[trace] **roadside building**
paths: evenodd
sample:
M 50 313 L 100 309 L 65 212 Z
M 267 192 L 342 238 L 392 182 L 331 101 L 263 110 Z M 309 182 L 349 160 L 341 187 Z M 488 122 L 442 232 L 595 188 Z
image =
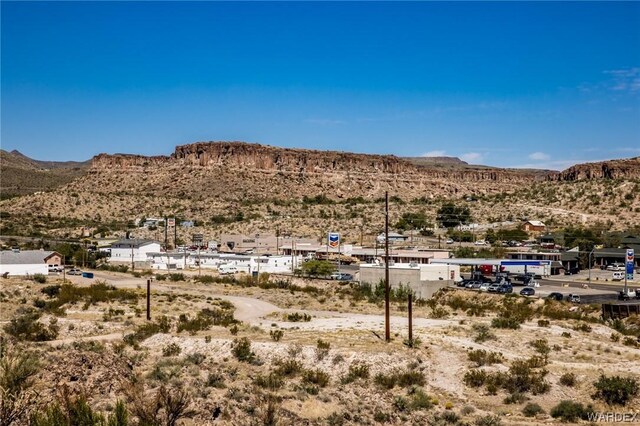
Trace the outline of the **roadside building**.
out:
M 389 232 L 388 236 L 390 245 L 391 244 L 398 243 L 402 243 L 406 241 L 409 237 L 405 235 L 394 232 Z M 376 241 L 381 244 L 384 244 L 386 238 L 384 232 L 376 237 Z
M 9 251 L 0 251 L 0 275 L 15 276 L 30 276 L 36 274 L 48 275 L 49 271 L 49 265 L 54 266 L 59 266 L 63 265 L 63 258 L 61 254 L 55 251 L 33 250 L 19 251 L 21 250 L 13 250 Z
M 546 225 L 542 221 L 534 220 L 530 220 L 525 222 L 521 225 L 521 229 L 526 232 L 530 235 L 538 235 L 546 230 Z
M 256 234 L 252 235 L 232 234 L 223 234 L 220 239 L 220 244 L 219 249 L 221 252 L 261 254 L 283 254 L 284 247 L 290 247 L 294 244 L 317 244 L 317 240 L 312 238 L 294 238 L 287 236 L 278 236 L 270 234 Z
M 149 253 L 159 252 L 161 247 L 159 242 L 153 240 L 137 239 L 121 239 L 111 244 L 109 248 L 110 258 L 110 263 L 116 263 L 147 262 L 148 254 Z
M 433 265 L 405 264 L 397 263 L 389 266 L 389 284 L 392 289 L 396 289 L 401 287 L 407 287 L 411 289 L 417 299 L 429 299 L 440 289 L 451 285 L 455 282 L 461 280 L 459 265 L 451 265 L 445 264 Z M 360 282 L 369 284 L 373 286 L 379 285 L 385 279 L 385 268 L 383 264 L 361 264 L 359 270 Z

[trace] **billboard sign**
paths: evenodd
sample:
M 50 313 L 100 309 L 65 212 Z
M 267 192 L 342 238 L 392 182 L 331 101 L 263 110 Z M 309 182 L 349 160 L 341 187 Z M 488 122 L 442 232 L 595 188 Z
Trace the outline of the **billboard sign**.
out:
M 175 227 L 175 218 L 168 218 L 167 221 L 167 226 L 170 227 Z
M 339 233 L 335 233 L 331 232 L 328 235 L 328 243 L 329 247 L 334 248 L 338 248 L 340 244 L 340 237 Z
M 633 280 L 634 264 L 634 249 L 627 249 L 626 251 L 626 255 L 625 259 L 626 267 L 627 280 Z

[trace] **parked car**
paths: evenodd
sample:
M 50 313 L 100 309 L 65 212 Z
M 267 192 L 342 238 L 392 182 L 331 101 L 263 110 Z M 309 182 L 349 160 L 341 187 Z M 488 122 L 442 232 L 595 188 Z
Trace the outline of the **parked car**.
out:
M 480 287 L 479 290 L 482 291 L 488 291 L 489 287 L 491 284 L 492 283 L 483 282 Z
M 492 283 L 488 288 L 487 292 L 494 293 L 498 292 L 499 288 L 500 288 L 501 284 L 497 283 Z
M 580 296 L 578 295 L 569 294 L 566 299 L 568 302 L 576 304 L 580 304 L 581 302 Z
M 446 242 L 446 244 L 452 244 L 455 242 L 451 239 L 447 239 Z
M 51 272 L 61 272 L 63 271 L 63 267 L 58 265 L 48 265 L 48 271 Z
M 561 293 L 555 292 L 551 292 L 547 297 L 547 299 L 561 301 L 565 298 L 564 297 Z
M 67 272 L 68 275 L 82 275 L 82 271 L 80 269 L 76 268 L 73 268 L 68 271 Z
M 486 241 L 482 240 L 478 240 L 473 244 L 480 246 L 482 246 L 487 245 Z
M 624 301 L 629 300 L 633 298 L 638 299 L 640 299 L 640 291 L 636 289 L 635 291 L 631 290 L 629 290 L 625 293 L 624 291 L 620 291 L 618 294 L 618 300 L 622 300 Z
M 471 280 L 466 283 L 465 288 L 469 288 L 469 289 L 473 288 L 474 284 L 478 283 L 476 282 L 478 281 Z
M 497 292 L 501 294 L 513 293 L 513 288 L 511 284 L 509 283 L 505 283 L 507 284 L 501 284 L 498 289 Z
M 456 286 L 461 287 L 465 287 L 467 286 L 465 285 L 473 280 L 466 279 L 464 279 L 456 283 Z
M 335 272 L 331 274 L 330 278 L 331 280 L 346 281 L 350 281 L 354 279 L 353 275 L 348 273 Z
M 475 281 L 472 286 L 473 289 L 480 289 L 483 283 L 479 281 Z
M 613 271 L 624 271 L 625 268 L 623 264 L 617 263 L 611 263 L 613 264 L 609 264 L 606 268 L 606 270 Z
M 533 296 L 535 295 L 535 291 L 534 288 L 530 287 L 525 287 L 520 291 L 520 295 L 525 296 Z
M 233 274 L 239 272 L 236 266 L 224 264 L 222 264 L 218 267 L 218 271 L 220 275 L 224 275 Z

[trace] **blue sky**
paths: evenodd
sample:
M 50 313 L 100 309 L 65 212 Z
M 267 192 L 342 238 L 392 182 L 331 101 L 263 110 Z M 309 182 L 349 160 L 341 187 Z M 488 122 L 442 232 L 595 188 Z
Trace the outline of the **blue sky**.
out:
M 472 163 L 509 167 L 535 167 L 562 169 L 574 163 L 640 155 L 640 2 L 553 2 L 341 3 L 89 2 L 2 2 L 1 147 L 44 160 L 83 160 L 99 153 L 171 154 L 175 145 L 208 140 L 239 140 L 279 146 L 394 154 L 399 156 L 456 155 Z

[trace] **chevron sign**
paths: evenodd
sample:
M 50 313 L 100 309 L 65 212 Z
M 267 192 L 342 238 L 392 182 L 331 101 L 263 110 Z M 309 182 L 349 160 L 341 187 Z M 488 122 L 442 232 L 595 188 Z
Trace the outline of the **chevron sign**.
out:
M 340 237 L 339 233 L 329 233 L 328 236 L 328 245 L 333 248 L 338 248 L 340 244 Z

